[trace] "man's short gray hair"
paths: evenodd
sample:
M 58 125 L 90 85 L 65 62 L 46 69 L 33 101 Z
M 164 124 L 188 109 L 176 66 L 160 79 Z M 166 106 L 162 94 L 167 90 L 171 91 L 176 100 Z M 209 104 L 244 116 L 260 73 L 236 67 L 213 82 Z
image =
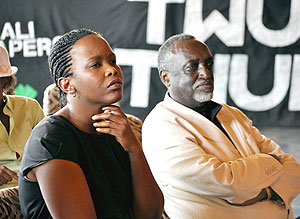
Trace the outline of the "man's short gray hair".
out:
M 180 34 L 174 35 L 167 39 L 161 46 L 158 51 L 158 69 L 159 71 L 164 70 L 168 70 L 170 66 L 169 59 L 174 53 L 172 51 L 173 46 L 175 42 L 180 40 L 195 39 L 195 37 L 191 35 L 182 33 L 183 34 Z

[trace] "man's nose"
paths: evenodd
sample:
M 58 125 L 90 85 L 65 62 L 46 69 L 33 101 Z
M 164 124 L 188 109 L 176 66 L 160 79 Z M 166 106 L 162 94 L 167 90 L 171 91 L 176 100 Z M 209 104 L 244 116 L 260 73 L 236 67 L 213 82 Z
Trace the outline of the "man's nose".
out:
M 205 79 L 213 78 L 212 77 L 212 72 L 210 71 L 205 67 L 204 67 L 200 69 L 199 70 L 199 77 Z

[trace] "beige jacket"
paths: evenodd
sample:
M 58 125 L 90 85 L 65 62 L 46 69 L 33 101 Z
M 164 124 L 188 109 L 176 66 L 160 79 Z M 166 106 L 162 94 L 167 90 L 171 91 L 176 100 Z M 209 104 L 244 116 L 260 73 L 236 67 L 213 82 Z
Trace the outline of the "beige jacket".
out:
M 142 133 L 143 149 L 154 176 L 164 194 L 165 200 L 165 210 L 171 219 L 222 218 L 238 219 L 243 218 L 265 219 L 270 218 L 274 219 L 293 218 L 291 202 L 300 192 L 300 164 L 290 155 L 284 153 L 276 143 L 262 135 L 252 124 L 251 120 L 236 108 L 223 104 L 217 116 L 218 119 L 234 143 L 230 141 L 222 131 L 210 121 L 198 113 L 176 102 L 166 95 L 164 101 L 158 104 L 148 116 L 144 122 Z M 280 195 L 284 203 L 267 200 L 247 206 L 235 206 L 229 203 L 241 203 L 257 196 L 263 188 L 270 186 Z M 266 153 L 273 153 L 282 156 L 281 163 Z

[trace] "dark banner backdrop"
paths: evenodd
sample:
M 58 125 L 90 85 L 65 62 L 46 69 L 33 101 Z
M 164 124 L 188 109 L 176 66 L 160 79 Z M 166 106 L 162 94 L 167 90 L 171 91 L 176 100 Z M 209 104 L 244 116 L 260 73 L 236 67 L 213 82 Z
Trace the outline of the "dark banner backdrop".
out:
M 0 43 L 8 49 L 11 59 L 11 63 L 19 67 L 19 71 L 17 75 L 18 83 L 15 94 L 28 96 L 36 98 L 42 105 L 43 91 L 52 82 L 48 73 L 47 58 L 51 44 L 62 34 L 75 28 L 84 27 L 92 29 L 103 34 L 112 46 L 117 56 L 117 62 L 121 65 L 124 76 L 124 95 L 121 105 L 124 111 L 135 115 L 143 120 L 153 107 L 163 99 L 166 90 L 160 81 L 156 67 L 157 51 L 162 42 L 171 35 L 184 32 L 192 34 L 201 40 L 207 43 L 215 57 L 215 101 L 222 102 L 238 107 L 250 117 L 256 126 L 289 126 L 300 127 L 300 0 L 96 0 L 0 0 Z

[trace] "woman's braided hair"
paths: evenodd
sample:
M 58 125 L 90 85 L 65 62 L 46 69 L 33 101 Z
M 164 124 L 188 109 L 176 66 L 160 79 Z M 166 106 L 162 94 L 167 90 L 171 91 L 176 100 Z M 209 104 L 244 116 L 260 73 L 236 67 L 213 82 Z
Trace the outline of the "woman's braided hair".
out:
M 90 35 L 101 35 L 98 33 L 89 29 L 83 28 L 75 29 L 65 34 L 52 46 L 48 60 L 50 75 L 53 81 L 59 89 L 59 93 L 60 105 L 62 107 L 66 105 L 66 94 L 59 87 L 58 82 L 59 78 L 71 76 L 73 74 L 70 70 L 71 62 L 72 58 L 70 54 L 73 45 L 80 39 L 85 36 Z

